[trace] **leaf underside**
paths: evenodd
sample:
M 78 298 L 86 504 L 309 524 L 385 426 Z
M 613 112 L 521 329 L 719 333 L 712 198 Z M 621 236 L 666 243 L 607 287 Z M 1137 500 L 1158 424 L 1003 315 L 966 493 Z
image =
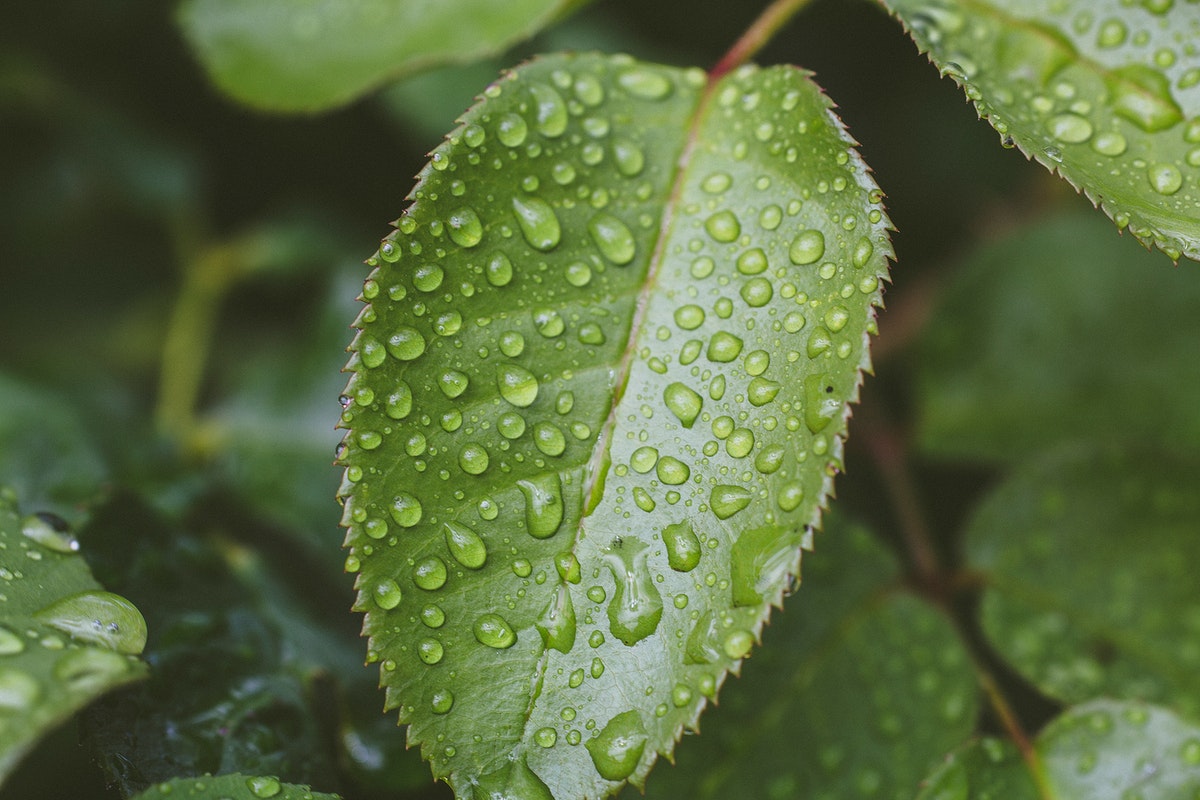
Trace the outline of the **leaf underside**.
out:
M 1200 17 L 1193 2 L 1101 0 L 1020 0 L 1002 3 L 979 0 L 883 0 L 944 75 L 952 76 L 1008 146 L 1014 145 L 1080 190 L 1122 229 L 1128 228 L 1143 244 L 1156 246 L 1176 261 L 1182 256 L 1200 261 Z
M 503 4 L 487 0 L 440 0 L 435 11 L 428 3 L 399 0 L 315 0 L 298 9 L 292 0 L 259 0 L 251 4 L 236 0 L 185 0 L 179 8 L 178 21 L 194 52 L 218 87 L 245 104 L 276 111 L 317 111 L 341 105 L 386 81 L 440 64 L 469 61 L 498 52 L 579 6 L 582 0 L 509 0 Z
M 627 781 L 640 786 L 658 754 L 667 754 L 755 642 L 769 611 L 787 589 L 840 466 L 848 402 L 855 399 L 890 251 L 877 189 L 819 89 L 800 70 L 745 68 L 709 84 L 702 72 L 642 64 L 625 57 L 554 56 L 526 65 L 489 87 L 421 173 L 408 208 L 370 263 L 343 402 L 344 525 L 371 662 L 379 663 L 387 700 L 435 770 L 461 796 L 602 797 Z

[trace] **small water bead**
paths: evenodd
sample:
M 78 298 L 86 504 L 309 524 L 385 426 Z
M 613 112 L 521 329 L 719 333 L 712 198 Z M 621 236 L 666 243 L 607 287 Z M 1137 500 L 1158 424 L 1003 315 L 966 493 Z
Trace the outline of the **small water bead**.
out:
M 747 389 L 747 398 L 752 405 L 759 407 L 766 405 L 773 401 L 782 387 L 778 382 L 760 377 L 756 377 L 749 382 Z
M 591 281 L 592 275 L 591 268 L 585 263 L 581 261 L 576 261 L 568 265 L 564 271 L 564 276 L 568 283 L 578 288 L 584 287 Z
M 581 343 L 596 346 L 604 344 L 607 340 L 602 328 L 597 323 L 589 322 L 581 326 L 578 333 L 578 338 Z
M 694 362 L 699 356 L 703 349 L 703 343 L 699 340 L 688 340 L 680 350 L 679 363 L 686 366 Z
M 673 382 L 664 389 L 663 399 L 667 407 L 680 421 L 685 428 L 691 428 L 702 409 L 703 401 L 700 395 L 684 384 L 677 382 Z
M 786 456 L 786 449 L 780 445 L 768 445 L 756 456 L 754 464 L 757 471 L 764 474 L 773 474 L 781 467 Z
M 562 97 L 553 87 L 540 83 L 533 83 L 528 87 L 536 106 L 535 127 L 541 135 L 551 138 L 556 138 L 565 132 L 568 122 L 568 113 L 566 105 Z
M 1105 132 L 1098 135 L 1092 140 L 1091 145 L 1092 149 L 1104 156 L 1114 157 L 1123 154 L 1127 148 L 1127 142 L 1125 138 L 1122 134 L 1115 132 Z
M 434 321 L 433 326 L 435 334 L 445 337 L 452 336 L 460 331 L 462 324 L 462 317 L 460 313 L 456 311 L 447 311 L 438 314 Z
M 565 329 L 565 323 L 556 309 L 543 309 L 532 310 L 532 321 L 538 333 L 547 338 L 554 338 L 562 334 Z
M 519 408 L 531 406 L 538 396 L 539 386 L 537 379 L 531 372 L 519 366 L 512 364 L 502 364 L 497 367 L 497 384 L 502 398 L 510 404 Z
M 718 485 L 711 488 L 709 504 L 715 515 L 720 519 L 724 520 L 734 515 L 748 506 L 752 498 L 751 493 L 743 487 L 730 485 Z
M 726 380 L 724 375 L 716 375 L 713 379 L 709 387 L 709 395 L 712 400 L 720 400 L 724 395 L 726 388 Z
M 661 73 L 647 67 L 635 67 L 622 73 L 617 79 L 618 85 L 632 96 L 643 100 L 660 100 L 665 98 L 673 91 L 673 85 L 669 79 Z
M 755 439 L 753 432 L 748 428 L 741 427 L 733 430 L 725 440 L 725 448 L 727 453 L 732 457 L 740 459 L 746 457 L 753 450 Z
M 743 340 L 736 336 L 724 331 L 718 331 L 710 340 L 706 355 L 709 360 L 720 363 L 726 363 L 734 361 L 743 349 Z
M 605 93 L 603 86 L 594 75 L 584 73 L 575 78 L 573 89 L 576 96 L 583 104 L 593 107 L 600 105 L 604 101 Z
M 704 179 L 701 184 L 701 188 L 707 193 L 712 194 L 719 194 L 724 192 L 729 189 L 732 183 L 732 179 L 730 175 L 724 172 L 717 172 L 711 174 Z
M 445 623 L 446 617 L 444 611 L 438 606 L 434 604 L 427 604 L 420 610 L 420 617 L 423 624 L 427 627 L 434 629 L 440 628 Z
M 1178 192 L 1183 185 L 1183 177 L 1179 170 L 1171 164 L 1159 163 L 1150 166 L 1147 173 L 1150 184 L 1154 190 L 1160 194 L 1169 196 Z
M 419 499 L 410 494 L 401 492 L 393 498 L 389 511 L 394 521 L 403 528 L 412 528 L 422 519 L 423 509 Z
M 524 418 L 515 412 L 509 411 L 502 414 L 497 421 L 497 429 L 500 434 L 507 439 L 514 440 L 523 435 L 526 429 L 526 422 Z
M 427 293 L 435 291 L 440 288 L 444 280 L 444 270 L 439 266 L 435 264 L 422 264 L 415 269 L 413 273 L 413 283 L 416 288 L 421 291 Z
M 427 442 L 426 437 L 419 431 L 412 434 L 405 442 L 405 451 L 409 456 L 416 457 L 423 454 L 427 448 Z
M 425 638 L 418 643 L 417 650 L 419 658 L 427 665 L 433 665 L 439 663 L 442 659 L 444 655 L 444 648 L 440 641 L 434 638 Z
M 636 244 L 631 230 L 619 219 L 609 214 L 599 213 L 589 220 L 587 227 L 592 240 L 605 259 L 618 266 L 624 266 L 633 261 L 636 253 Z
M 486 132 L 482 127 L 473 123 L 464 127 L 462 134 L 463 141 L 469 148 L 477 148 L 485 142 L 486 138 Z
M 1061 142 L 1069 144 L 1081 143 L 1090 139 L 1094 131 L 1092 124 L 1084 117 L 1071 113 L 1063 113 L 1050 118 L 1046 124 L 1047 129 L 1051 136 Z
M 689 304 L 679 307 L 674 313 L 674 320 L 677 326 L 684 330 L 693 330 L 702 325 L 705 319 L 705 312 L 699 305 Z
M 475 211 L 468 207 L 463 207 L 451 213 L 446 220 L 446 225 L 449 231 L 449 235 L 452 241 L 462 247 L 469 248 L 477 246 L 482 239 L 483 231 L 481 220 Z
M 443 524 L 443 531 L 447 546 L 453 558 L 464 567 L 471 569 L 480 569 L 486 564 L 487 552 L 485 544 L 480 536 L 471 528 L 461 523 L 450 521 Z
M 736 264 L 737 269 L 741 274 L 748 275 L 758 275 L 765 271 L 769 265 L 766 255 L 761 248 L 753 248 L 742 253 L 738 258 Z
M 357 440 L 360 447 L 365 450 L 372 450 L 380 446 L 383 440 L 381 434 L 375 431 L 363 431 L 358 433 Z
M 567 415 L 573 410 L 575 401 L 574 393 L 570 391 L 563 391 L 556 397 L 555 404 L 555 411 L 561 415 Z
M 765 278 L 757 277 L 751 279 L 743 284 L 739 293 L 748 306 L 755 308 L 763 307 L 770 302 L 774 294 L 773 284 Z
M 141 653 L 145 646 L 147 635 L 146 623 L 139 610 L 127 599 L 111 592 L 88 590 L 63 597 L 33 614 L 35 619 L 80 640 L 105 647 L 120 653 L 136 655 Z
M 561 241 L 561 228 L 559 220 L 552 207 L 545 201 L 537 197 L 522 197 L 514 195 L 510 201 L 519 226 L 524 237 L 531 247 L 544 252 L 554 249 Z
M 826 327 L 832 332 L 836 333 L 841 331 L 848 324 L 850 317 L 850 313 L 845 307 L 839 306 L 832 306 L 825 314 L 823 319 Z
M 634 773 L 645 749 L 648 736 L 638 711 L 631 709 L 615 716 L 608 722 L 597 737 L 591 739 L 585 744 L 597 772 L 606 780 L 615 781 L 624 780 Z
M 551 748 L 557 743 L 557 732 L 554 728 L 548 727 L 544 727 L 537 730 L 534 734 L 534 741 L 540 746 L 544 748 Z
M 566 447 L 566 440 L 562 431 L 552 423 L 546 422 L 540 422 L 534 425 L 533 438 L 536 446 L 543 454 L 555 457 L 562 455 Z
M 748 631 L 742 630 L 738 630 L 730 633 L 725 639 L 723 644 L 723 648 L 725 655 L 732 659 L 740 659 L 748 655 L 753 647 L 754 641 L 754 635 Z
M 431 697 L 430 706 L 433 713 L 441 715 L 451 712 L 455 699 L 453 693 L 447 689 L 440 689 L 435 691 Z
M 640 474 L 644 474 L 653 469 L 659 458 L 659 453 L 655 448 L 647 446 L 643 446 L 636 449 L 631 456 L 630 461 L 630 467 Z
M 414 361 L 424 353 L 427 344 L 422 334 L 415 329 L 407 326 L 401 326 L 389 338 L 386 345 L 387 351 L 395 358 L 401 361 Z
M 497 138 L 507 147 L 514 148 L 523 144 L 527 136 L 528 130 L 527 122 L 519 115 L 514 113 L 505 113 L 497 122 Z
M 443 394 L 449 399 L 453 399 L 460 396 L 465 392 L 469 385 L 469 379 L 467 375 L 457 370 L 445 370 L 438 377 L 438 385 Z
M 490 461 L 489 453 L 483 445 L 475 442 L 471 442 L 463 446 L 460 450 L 458 460 L 460 468 L 469 475 L 480 475 L 487 471 Z
M 551 170 L 552 179 L 561 186 L 566 186 L 573 182 L 576 177 L 576 171 L 573 165 L 567 162 L 559 162 L 554 165 Z
M 485 267 L 485 275 L 490 284 L 497 287 L 504 287 L 511 282 L 514 272 L 512 263 L 506 254 L 500 251 L 496 251 L 490 257 Z
M 401 255 L 401 246 L 396 242 L 390 239 L 386 239 L 381 242 L 379 250 L 379 255 L 382 260 L 389 263 L 394 263 L 400 259 Z
M 259 776 L 246 778 L 246 786 L 255 797 L 266 800 L 274 797 L 280 794 L 282 790 L 282 785 L 276 778 L 268 776 Z
M 705 278 L 712 274 L 715 268 L 715 262 L 711 257 L 705 256 L 701 256 L 692 262 L 690 270 L 692 277 L 699 279 Z
M 704 224 L 705 229 L 714 240 L 723 243 L 727 243 L 735 241 L 741 233 L 741 225 L 736 215 L 732 211 L 727 210 L 716 213 L 708 217 Z
M 438 556 L 432 555 L 419 560 L 413 568 L 413 582 L 420 588 L 427 591 L 436 591 L 446 584 L 448 572 L 445 562 Z
M 793 511 L 800 505 L 804 498 L 805 494 L 802 485 L 797 482 L 791 482 L 781 487 L 778 497 L 777 503 L 781 510 L 786 511 Z
M 507 649 L 516 643 L 517 637 L 515 632 L 506 620 L 498 614 L 489 613 L 481 616 L 474 622 L 473 629 L 474 637 L 480 643 L 486 646 L 497 649 Z
M 590 667 L 590 674 L 593 679 L 599 679 L 604 674 L 605 666 L 602 659 L 596 656 L 592 661 Z M 600 634 L 601 644 L 603 641 L 603 634 Z
M 1120 19 L 1110 19 L 1103 22 L 1098 30 L 1096 43 L 1099 48 L 1113 48 L 1122 45 L 1128 37 L 1128 29 Z
M 525 342 L 523 335 L 515 331 L 505 331 L 499 338 L 498 345 L 501 352 L 506 356 L 511 358 L 515 358 L 521 355 L 524 350 Z
M 659 459 L 656 465 L 656 475 L 663 484 L 670 485 L 683 485 L 690 477 L 690 469 L 685 463 L 671 456 L 666 456 Z
M 638 175 L 644 170 L 645 158 L 643 151 L 630 141 L 618 138 L 611 144 L 615 163 L 619 172 L 626 177 L 634 177 Z
M 600 144 L 595 142 L 589 142 L 581 148 L 580 155 L 580 160 L 585 164 L 589 166 L 597 166 L 603 161 L 605 153 L 604 147 Z
M 789 258 L 795 265 L 807 265 L 815 263 L 825 254 L 825 244 L 823 232 L 813 229 L 809 229 L 799 234 L 792 242 L 789 249 Z

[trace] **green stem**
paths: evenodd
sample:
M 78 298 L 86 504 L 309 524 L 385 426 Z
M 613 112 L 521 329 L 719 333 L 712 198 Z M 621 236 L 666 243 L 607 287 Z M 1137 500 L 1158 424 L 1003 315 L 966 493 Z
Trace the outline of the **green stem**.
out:
M 763 48 L 784 25 L 811 0 L 774 0 L 760 15 L 717 63 L 711 71 L 710 76 L 714 80 L 748 61 Z

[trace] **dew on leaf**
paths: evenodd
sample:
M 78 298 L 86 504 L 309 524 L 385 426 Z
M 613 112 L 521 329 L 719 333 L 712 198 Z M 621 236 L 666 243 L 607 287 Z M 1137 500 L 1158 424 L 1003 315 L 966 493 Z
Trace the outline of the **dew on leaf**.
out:
M 386 344 L 387 350 L 392 356 L 401 361 L 412 361 L 420 357 L 426 349 L 426 341 L 421 333 L 414 328 L 407 326 L 401 326 L 390 336 Z
M 742 274 L 750 276 L 759 274 L 765 271 L 768 266 L 768 261 L 764 251 L 760 248 L 753 248 L 742 253 L 738 258 L 736 262 L 737 270 Z
M 690 478 L 690 469 L 685 463 L 671 456 L 666 456 L 659 459 L 655 466 L 657 478 L 666 485 L 682 485 Z
M 529 534 L 538 539 L 545 539 L 555 534 L 563 521 L 564 509 L 560 477 L 556 473 L 546 472 L 529 479 L 518 480 L 518 486 L 525 498 L 526 512 L 526 523 Z
M 751 307 L 757 308 L 762 307 L 771 301 L 774 293 L 773 287 L 769 280 L 761 277 L 756 277 L 744 283 L 740 290 L 740 294 L 744 301 Z
M 744 458 L 753 450 L 755 439 L 753 432 L 748 428 L 743 427 L 733 430 L 725 441 L 725 447 L 726 451 L 731 457 L 738 458 Z
M 457 370 L 445 370 L 438 377 L 438 385 L 443 394 L 449 399 L 457 398 L 465 392 L 469 385 L 469 379 L 467 375 Z
M 580 582 L 582 575 L 580 562 L 573 552 L 567 551 L 557 555 L 555 558 L 555 567 L 560 579 L 566 583 L 577 584 Z
M 1086 142 L 1093 134 L 1093 125 L 1085 118 L 1073 113 L 1063 113 L 1050 118 L 1046 123 L 1047 129 L 1051 136 L 1063 143 L 1072 144 Z
M 563 653 L 569 653 L 574 647 L 577 630 L 576 615 L 570 593 L 565 585 L 560 585 L 534 624 L 542 639 L 544 647 L 557 650 Z
M 727 635 L 723 643 L 723 650 L 726 656 L 732 659 L 740 659 L 745 657 L 749 653 L 753 646 L 754 640 L 753 634 L 748 631 L 742 630 L 738 630 L 732 632 Z
M 485 275 L 490 284 L 497 287 L 503 287 L 511 282 L 514 272 L 512 263 L 508 256 L 502 251 L 496 251 L 490 257 L 485 267 Z
M 747 398 L 752 405 L 759 407 L 766 405 L 774 400 L 781 388 L 780 383 L 760 377 L 755 377 L 749 383 L 747 389 Z
M 497 421 L 496 426 L 499 433 L 506 438 L 511 440 L 516 439 L 523 435 L 526 429 L 526 420 L 519 414 L 511 410 L 500 415 Z
M 128 673 L 130 668 L 127 658 L 113 651 L 91 648 L 67 650 L 55 664 L 53 672 L 55 677 L 71 691 L 89 693 L 101 691 L 115 680 Z
M 659 453 L 655 448 L 647 446 L 638 447 L 631 455 L 630 462 L 630 467 L 640 474 L 644 474 L 653 469 L 659 458 Z
M 1151 187 L 1159 194 L 1168 196 L 1177 193 L 1183 185 L 1183 177 L 1179 170 L 1171 164 L 1159 163 L 1150 166 L 1147 173 Z
M 718 331 L 710 340 L 706 355 L 709 360 L 720 363 L 727 363 L 736 359 L 741 353 L 743 346 L 743 341 L 738 337 L 724 331 Z
M 728 190 L 732 184 L 732 178 L 728 173 L 722 172 L 716 172 L 707 176 L 701 183 L 701 187 L 706 193 L 713 194 L 719 194 Z
M 246 786 L 255 797 L 267 800 L 276 796 L 282 792 L 282 785 L 276 778 L 268 776 L 257 776 L 246 779 Z
M 1131 64 L 1111 71 L 1107 79 L 1111 105 L 1116 113 L 1150 134 L 1174 126 L 1183 119 L 1182 111 L 1171 94 L 1168 80 L 1162 73 L 1142 64 Z
M 488 647 L 499 649 L 505 649 L 511 647 L 517 641 L 517 636 L 507 621 L 498 614 L 489 613 L 481 616 L 476 620 L 473 626 L 474 637 L 480 643 Z
M 824 235 L 819 230 L 809 229 L 799 234 L 792 242 L 789 249 L 789 258 L 795 265 L 807 265 L 815 263 L 824 255 L 825 249 Z
M 598 736 L 588 741 L 586 747 L 598 773 L 606 780 L 617 781 L 626 779 L 635 771 L 644 751 L 648 737 L 644 724 L 638 712 L 632 709 L 615 716 L 607 723 Z
M 512 364 L 502 364 L 497 367 L 497 384 L 502 398 L 510 404 L 519 408 L 529 407 L 538 397 L 539 385 L 537 379 L 531 372 L 519 366 Z
M 704 223 L 705 229 L 714 240 L 723 243 L 729 243 L 735 241 L 740 234 L 741 230 L 740 222 L 737 217 L 732 211 L 724 210 L 711 215 Z
M 139 610 L 127 599 L 111 592 L 88 590 L 63 597 L 33 614 L 34 618 L 80 640 L 112 649 L 120 653 L 136 655 L 141 653 L 145 646 L 147 635 L 146 623 Z
M 691 428 L 702 409 L 703 401 L 700 395 L 684 384 L 679 382 L 673 382 L 664 389 L 663 398 L 667 407 L 680 421 L 684 428 Z
M 527 123 L 520 115 L 513 113 L 506 113 L 497 121 L 497 138 L 506 146 L 511 148 L 520 146 L 525 141 L 528 131 Z
M 554 88 L 542 83 L 531 83 L 529 89 L 535 104 L 535 129 L 545 137 L 556 138 L 565 132 L 568 122 L 568 114 L 566 104 L 562 97 Z
M 448 217 L 446 223 L 451 240 L 460 246 L 466 248 L 476 247 L 482 239 L 483 231 L 481 220 L 475 211 L 468 207 L 462 207 L 451 213 Z
M 430 555 L 418 561 L 413 569 L 413 582 L 420 588 L 427 591 L 434 591 L 439 589 L 447 582 L 448 572 L 445 562 L 436 555 Z
M 781 445 L 775 444 L 765 446 L 756 457 L 754 462 L 756 470 L 763 474 L 772 474 L 778 470 L 782 464 L 786 455 L 786 449 Z
M 533 435 L 534 442 L 539 451 L 547 455 L 554 457 L 562 455 L 566 448 L 566 440 L 562 431 L 552 423 L 543 421 L 534 424 Z
M 618 78 L 618 85 L 634 97 L 647 100 L 658 100 L 665 99 L 672 91 L 673 86 L 668 78 L 659 72 L 647 67 L 634 67 L 622 73 Z
M 588 285 L 592 278 L 592 270 L 587 264 L 581 261 L 576 261 L 568 265 L 564 271 L 564 276 L 568 283 L 578 288 L 581 288 Z
M 699 327 L 704 322 L 705 316 L 705 312 L 700 306 L 692 304 L 688 304 L 678 308 L 674 313 L 674 319 L 676 324 L 683 330 L 693 330 Z
M 565 329 L 565 323 L 558 311 L 551 309 L 535 309 L 532 313 L 533 323 L 538 333 L 547 338 L 554 338 L 561 335 Z
M 544 782 L 529 768 L 524 759 L 506 760 L 501 767 L 480 777 L 473 791 L 473 800 L 556 800 Z
M 396 608 L 402 600 L 402 591 L 398 584 L 393 579 L 384 579 L 376 584 L 373 594 L 373 599 L 376 605 L 385 610 L 390 610 Z
M 588 221 L 587 228 L 592 240 L 605 259 L 618 266 L 624 266 L 633 261 L 636 253 L 636 246 L 632 232 L 621 220 L 607 213 L 598 213 Z
M 752 498 L 751 493 L 745 487 L 720 484 L 711 488 L 709 504 L 714 514 L 720 519 L 724 520 L 734 515 L 748 506 Z
M 480 475 L 487 471 L 490 462 L 490 458 L 487 450 L 482 444 L 471 442 L 464 445 L 460 450 L 458 460 L 460 468 L 469 475 Z
M 419 290 L 426 293 L 432 292 L 440 288 L 444 280 L 444 270 L 439 266 L 435 264 L 422 264 L 413 272 L 413 282 L 415 287 Z
M 777 503 L 781 510 L 786 511 L 791 511 L 796 509 L 804 499 L 804 491 L 802 485 L 798 482 L 790 482 L 781 487 L 777 500 Z
M 402 527 L 411 528 L 419 522 L 423 513 L 422 505 L 416 497 L 407 493 L 400 493 L 394 497 L 389 511 L 395 522 Z
M 430 707 L 433 713 L 440 715 L 447 714 L 452 710 L 455 699 L 451 690 L 447 689 L 439 689 L 434 691 L 430 701 Z
M 654 582 L 647 566 L 648 551 L 645 544 L 635 540 L 625 542 L 619 547 L 610 548 L 604 555 L 605 562 L 613 574 L 615 584 L 613 597 L 606 608 L 612 634 L 625 644 L 631 646 L 654 633 L 662 617 L 663 606 L 661 594 Z
M 643 151 L 630 141 L 618 138 L 611 144 L 615 163 L 619 172 L 626 177 L 635 177 L 643 171 L 645 163 L 645 157 Z
M 541 251 L 553 250 L 561 241 L 561 229 L 559 220 L 552 207 L 545 201 L 537 197 L 524 198 L 514 195 L 511 202 L 518 224 L 525 239 L 531 247 Z
M 689 572 L 698 565 L 701 555 L 701 545 L 692 525 L 688 520 L 667 526 L 662 531 L 662 540 L 667 551 L 669 567 L 680 572 Z
M 471 528 L 461 523 L 451 521 L 444 523 L 443 529 L 444 535 L 449 550 L 453 558 L 463 566 L 472 569 L 479 569 L 486 563 L 487 555 L 486 547 L 481 537 Z
M 420 617 L 423 624 L 427 627 L 434 629 L 440 628 L 445 623 L 446 617 L 444 612 L 440 607 L 435 604 L 427 604 L 420 610 Z
M 444 648 L 440 641 L 434 638 L 430 637 L 421 640 L 417 646 L 418 657 L 427 665 L 433 665 L 439 663 L 442 659 L 444 655 Z
M 67 554 L 78 552 L 79 548 L 79 541 L 72 535 L 66 522 L 55 515 L 44 513 L 30 515 L 21 520 L 21 533 L 27 538 L 52 551 Z

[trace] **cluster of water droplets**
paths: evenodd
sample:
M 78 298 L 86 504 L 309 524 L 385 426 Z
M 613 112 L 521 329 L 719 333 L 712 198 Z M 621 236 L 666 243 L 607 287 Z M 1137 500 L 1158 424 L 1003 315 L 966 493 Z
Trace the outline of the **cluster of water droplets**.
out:
M 1009 147 L 1017 145 L 1084 191 L 1123 228 L 1128 227 L 1142 242 L 1156 244 L 1173 258 L 1200 252 L 1198 237 L 1189 222 L 1200 215 L 1200 25 L 1185 4 L 1167 0 L 1092 3 L 1088 2 L 1032 3 L 1013 11 L 966 10 L 951 0 L 892 3 L 919 42 L 946 74 L 956 79 Z

